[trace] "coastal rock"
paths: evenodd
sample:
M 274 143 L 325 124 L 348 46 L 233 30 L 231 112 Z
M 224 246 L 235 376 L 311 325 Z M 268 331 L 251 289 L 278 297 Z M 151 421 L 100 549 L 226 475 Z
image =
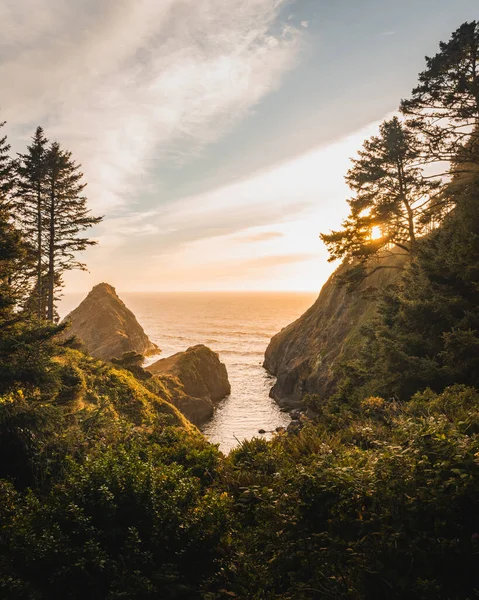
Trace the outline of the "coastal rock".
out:
M 149 388 L 160 383 L 167 387 L 173 399 L 174 404 L 193 424 L 200 425 L 213 416 L 215 404 L 230 394 L 231 389 L 226 368 L 224 364 L 220 362 L 218 354 L 203 345 L 198 345 L 167 358 L 159 360 L 145 368 L 155 376 L 148 384 Z
M 67 338 L 73 335 L 79 339 L 91 355 L 102 360 L 109 360 L 115 357 L 120 358 L 125 352 L 135 352 L 146 356 L 160 352 L 159 348 L 151 342 L 133 313 L 129 310 L 118 296 L 114 288 L 106 283 L 100 283 L 94 287 L 80 305 L 69 314 L 64 320 L 70 323 L 70 327 L 64 332 L 63 337 Z
M 273 337 L 266 351 L 264 365 L 268 372 L 278 377 L 270 394 L 282 408 L 291 410 L 302 406 L 302 400 L 305 394 L 316 394 L 324 398 L 334 393 L 337 382 L 337 375 L 335 368 L 341 360 L 353 358 L 356 347 L 361 340 L 361 329 L 375 316 L 378 300 L 378 291 L 395 282 L 406 260 L 403 254 L 392 252 L 380 260 L 378 269 L 368 277 L 353 291 L 348 291 L 345 286 L 338 285 L 338 278 L 347 270 L 348 265 L 344 263 L 336 270 L 323 287 L 315 304 L 302 316 Z

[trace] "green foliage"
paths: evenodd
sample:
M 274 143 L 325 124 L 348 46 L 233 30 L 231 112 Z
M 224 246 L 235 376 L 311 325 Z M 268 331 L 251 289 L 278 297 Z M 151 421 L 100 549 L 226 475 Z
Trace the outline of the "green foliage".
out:
M 51 485 L 52 481 L 62 475 L 63 463 L 68 456 L 81 460 L 100 439 L 114 440 L 135 427 L 145 431 L 154 431 L 158 436 L 166 427 L 174 425 L 189 431 L 194 437 L 195 430 L 177 410 L 163 399 L 147 390 L 128 372 L 115 369 L 73 350 L 64 350 L 60 355 L 49 359 L 49 370 L 42 380 L 37 379 L 36 385 L 17 382 L 16 388 L 0 397 L 0 475 L 16 481 L 19 487 Z M 170 434 L 171 452 L 180 452 L 180 429 L 177 434 L 178 441 L 174 442 Z M 193 452 L 201 455 L 203 448 L 200 443 Z M 186 459 L 187 453 L 184 449 L 182 456 Z
M 477 588 L 477 560 L 479 468 L 479 394 L 471 389 L 456 386 L 439 396 L 430 391 L 416 396 L 409 405 L 392 405 L 379 398 L 370 398 L 355 408 L 338 429 L 333 407 L 324 410 L 317 425 L 307 427 L 297 436 L 280 436 L 271 444 L 254 440 L 230 454 L 227 484 L 235 496 L 238 534 L 241 544 L 237 547 L 232 588 L 240 598 L 286 598 L 290 599 L 329 598 L 473 598 Z
M 54 597 L 87 598 L 199 598 L 198 590 L 212 574 L 221 555 L 222 541 L 227 528 L 229 501 L 225 494 L 204 490 L 199 480 L 179 464 L 165 464 L 162 449 L 152 441 L 147 445 L 138 438 L 113 445 L 100 444 L 89 457 L 89 461 L 81 465 L 72 464 L 66 477 L 42 502 L 28 494 L 16 509 L 14 518 L 6 521 L 0 546 L 9 548 L 0 585 L 9 598 L 22 597 L 49 598 Z
M 379 316 L 363 337 L 363 351 L 356 365 L 356 377 L 351 378 L 352 385 L 358 387 L 361 394 L 377 394 L 405 399 L 420 389 L 431 387 L 438 391 L 454 383 L 464 383 L 479 387 L 479 228 L 479 177 L 459 185 L 456 181 L 453 186 L 457 207 L 447 218 L 442 226 L 419 244 L 416 257 L 397 288 L 392 288 L 386 292 L 379 310 Z
M 150 372 L 146 371 L 142 366 L 144 359 L 143 355 L 134 351 L 124 353 L 120 358 L 112 358 L 111 362 L 116 365 L 131 372 L 135 377 L 141 381 L 146 381 L 154 376 Z
M 479 122 L 479 21 L 463 23 L 452 35 L 449 41 L 440 43 L 440 51 L 432 58 L 426 56 L 426 68 L 419 76 L 419 83 L 412 93 L 412 97 L 401 102 L 401 110 L 408 118 L 408 124 L 421 135 L 423 142 L 422 159 L 427 162 L 455 160 L 462 155 L 462 163 L 468 162 L 467 154 L 463 154 L 462 150 L 471 136 L 477 141 L 479 137 L 477 126 Z
M 76 253 L 84 250 L 97 242 L 84 237 L 79 237 L 80 233 L 100 222 L 103 217 L 92 217 L 87 206 L 87 199 L 82 193 L 87 184 L 82 182 L 83 174 L 80 170 L 80 166 L 74 162 L 71 152 L 62 149 L 58 143 L 54 142 L 48 149 L 45 155 L 45 184 L 47 192 L 44 210 L 47 230 L 48 288 L 47 319 L 54 321 L 55 291 L 62 284 L 61 277 L 64 272 L 73 269 L 80 269 L 85 270 L 86 266 L 75 258 Z
M 2 375 L 0 381 L 0 393 L 21 388 L 34 388 L 39 386 L 45 389 L 55 386 L 56 375 L 52 359 L 58 351 L 53 339 L 55 335 L 61 331 L 64 327 L 45 324 L 40 324 L 28 314 L 23 313 L 11 315 L 5 319 L 0 319 L 0 367 Z
M 10 146 L 5 135 L 0 138 L 0 211 L 2 211 L 9 208 L 11 203 L 11 195 L 15 185 L 14 170 L 14 164 L 10 156 Z M 5 122 L 0 122 L 0 130 L 5 124 Z
M 428 197 L 439 187 L 438 183 L 424 178 L 422 170 L 418 165 L 419 145 L 414 133 L 395 117 L 381 125 L 379 136 L 374 136 L 365 142 L 358 159 L 353 159 L 353 165 L 346 177 L 346 182 L 356 195 L 348 201 L 351 210 L 349 217 L 344 221 L 342 230 L 320 235 L 330 253 L 330 261 L 347 256 L 357 259 L 363 263 L 392 243 L 407 252 L 413 249 L 417 237 L 428 223 Z M 378 234 L 373 237 L 374 230 Z
M 25 234 L 31 241 L 34 249 L 35 261 L 34 273 L 36 282 L 34 288 L 31 301 L 33 311 L 39 319 L 46 319 L 48 276 L 44 263 L 44 247 L 45 243 L 44 234 L 45 215 L 46 175 L 47 168 L 45 160 L 48 142 L 41 127 L 38 127 L 33 137 L 31 145 L 27 147 L 27 152 L 20 155 L 16 166 L 17 178 L 16 194 L 17 202 L 17 207 Z

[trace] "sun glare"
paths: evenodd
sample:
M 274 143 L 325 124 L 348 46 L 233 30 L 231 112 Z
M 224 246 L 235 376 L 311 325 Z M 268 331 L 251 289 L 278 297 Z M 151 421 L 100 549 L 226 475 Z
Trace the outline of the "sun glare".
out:
M 377 226 L 373 226 L 371 230 L 371 239 L 373 240 L 377 240 L 381 238 L 382 236 L 382 232 L 381 227 Z

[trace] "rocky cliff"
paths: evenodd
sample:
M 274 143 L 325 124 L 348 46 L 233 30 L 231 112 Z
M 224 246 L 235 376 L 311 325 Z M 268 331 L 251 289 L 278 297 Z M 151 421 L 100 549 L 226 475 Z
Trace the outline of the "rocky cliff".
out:
M 114 357 L 119 357 L 126 352 L 137 352 L 143 355 L 149 355 L 159 352 L 158 347 L 150 341 L 133 313 L 129 310 L 118 296 L 114 288 L 106 283 L 100 283 L 94 287 L 82 303 L 64 319 L 71 323 L 64 336 L 75 336 L 81 341 L 92 356 L 104 360 L 108 360 Z
M 270 394 L 282 407 L 289 408 L 300 407 L 303 396 L 307 393 L 317 394 L 321 397 L 326 397 L 334 392 L 337 381 L 335 369 L 339 362 L 352 357 L 359 341 L 361 328 L 372 319 L 376 311 L 379 291 L 396 280 L 406 259 L 403 255 L 395 252 L 383 257 L 376 266 L 380 266 L 353 291 L 348 291 L 345 286 L 338 285 L 338 279 L 349 267 L 345 264 L 341 265 L 324 285 L 316 302 L 305 314 L 273 337 L 266 351 L 264 367 L 278 378 Z
M 203 345 L 198 345 L 167 358 L 159 360 L 145 369 L 154 375 L 153 380 L 149 380 L 147 386 L 153 389 L 158 385 L 164 385 L 168 390 L 172 398 L 171 402 L 194 424 L 199 425 L 209 419 L 213 414 L 215 404 L 230 394 L 231 390 L 225 365 L 219 361 L 218 354 Z

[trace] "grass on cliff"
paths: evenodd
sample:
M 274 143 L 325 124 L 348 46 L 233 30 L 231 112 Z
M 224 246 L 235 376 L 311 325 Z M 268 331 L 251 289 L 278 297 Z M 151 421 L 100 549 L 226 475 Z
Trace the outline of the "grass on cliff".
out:
M 110 409 L 118 415 L 137 425 L 150 424 L 160 419 L 166 425 L 173 425 L 188 428 L 192 427 L 185 417 L 170 403 L 171 399 L 170 394 L 165 386 L 159 386 L 155 388 L 155 393 L 148 389 L 136 378 L 126 370 L 113 367 L 89 356 L 73 350 L 67 350 L 64 354 L 56 359 L 60 367 L 61 391 L 56 400 L 64 400 L 81 409 L 95 410 L 100 406 L 108 403 Z

